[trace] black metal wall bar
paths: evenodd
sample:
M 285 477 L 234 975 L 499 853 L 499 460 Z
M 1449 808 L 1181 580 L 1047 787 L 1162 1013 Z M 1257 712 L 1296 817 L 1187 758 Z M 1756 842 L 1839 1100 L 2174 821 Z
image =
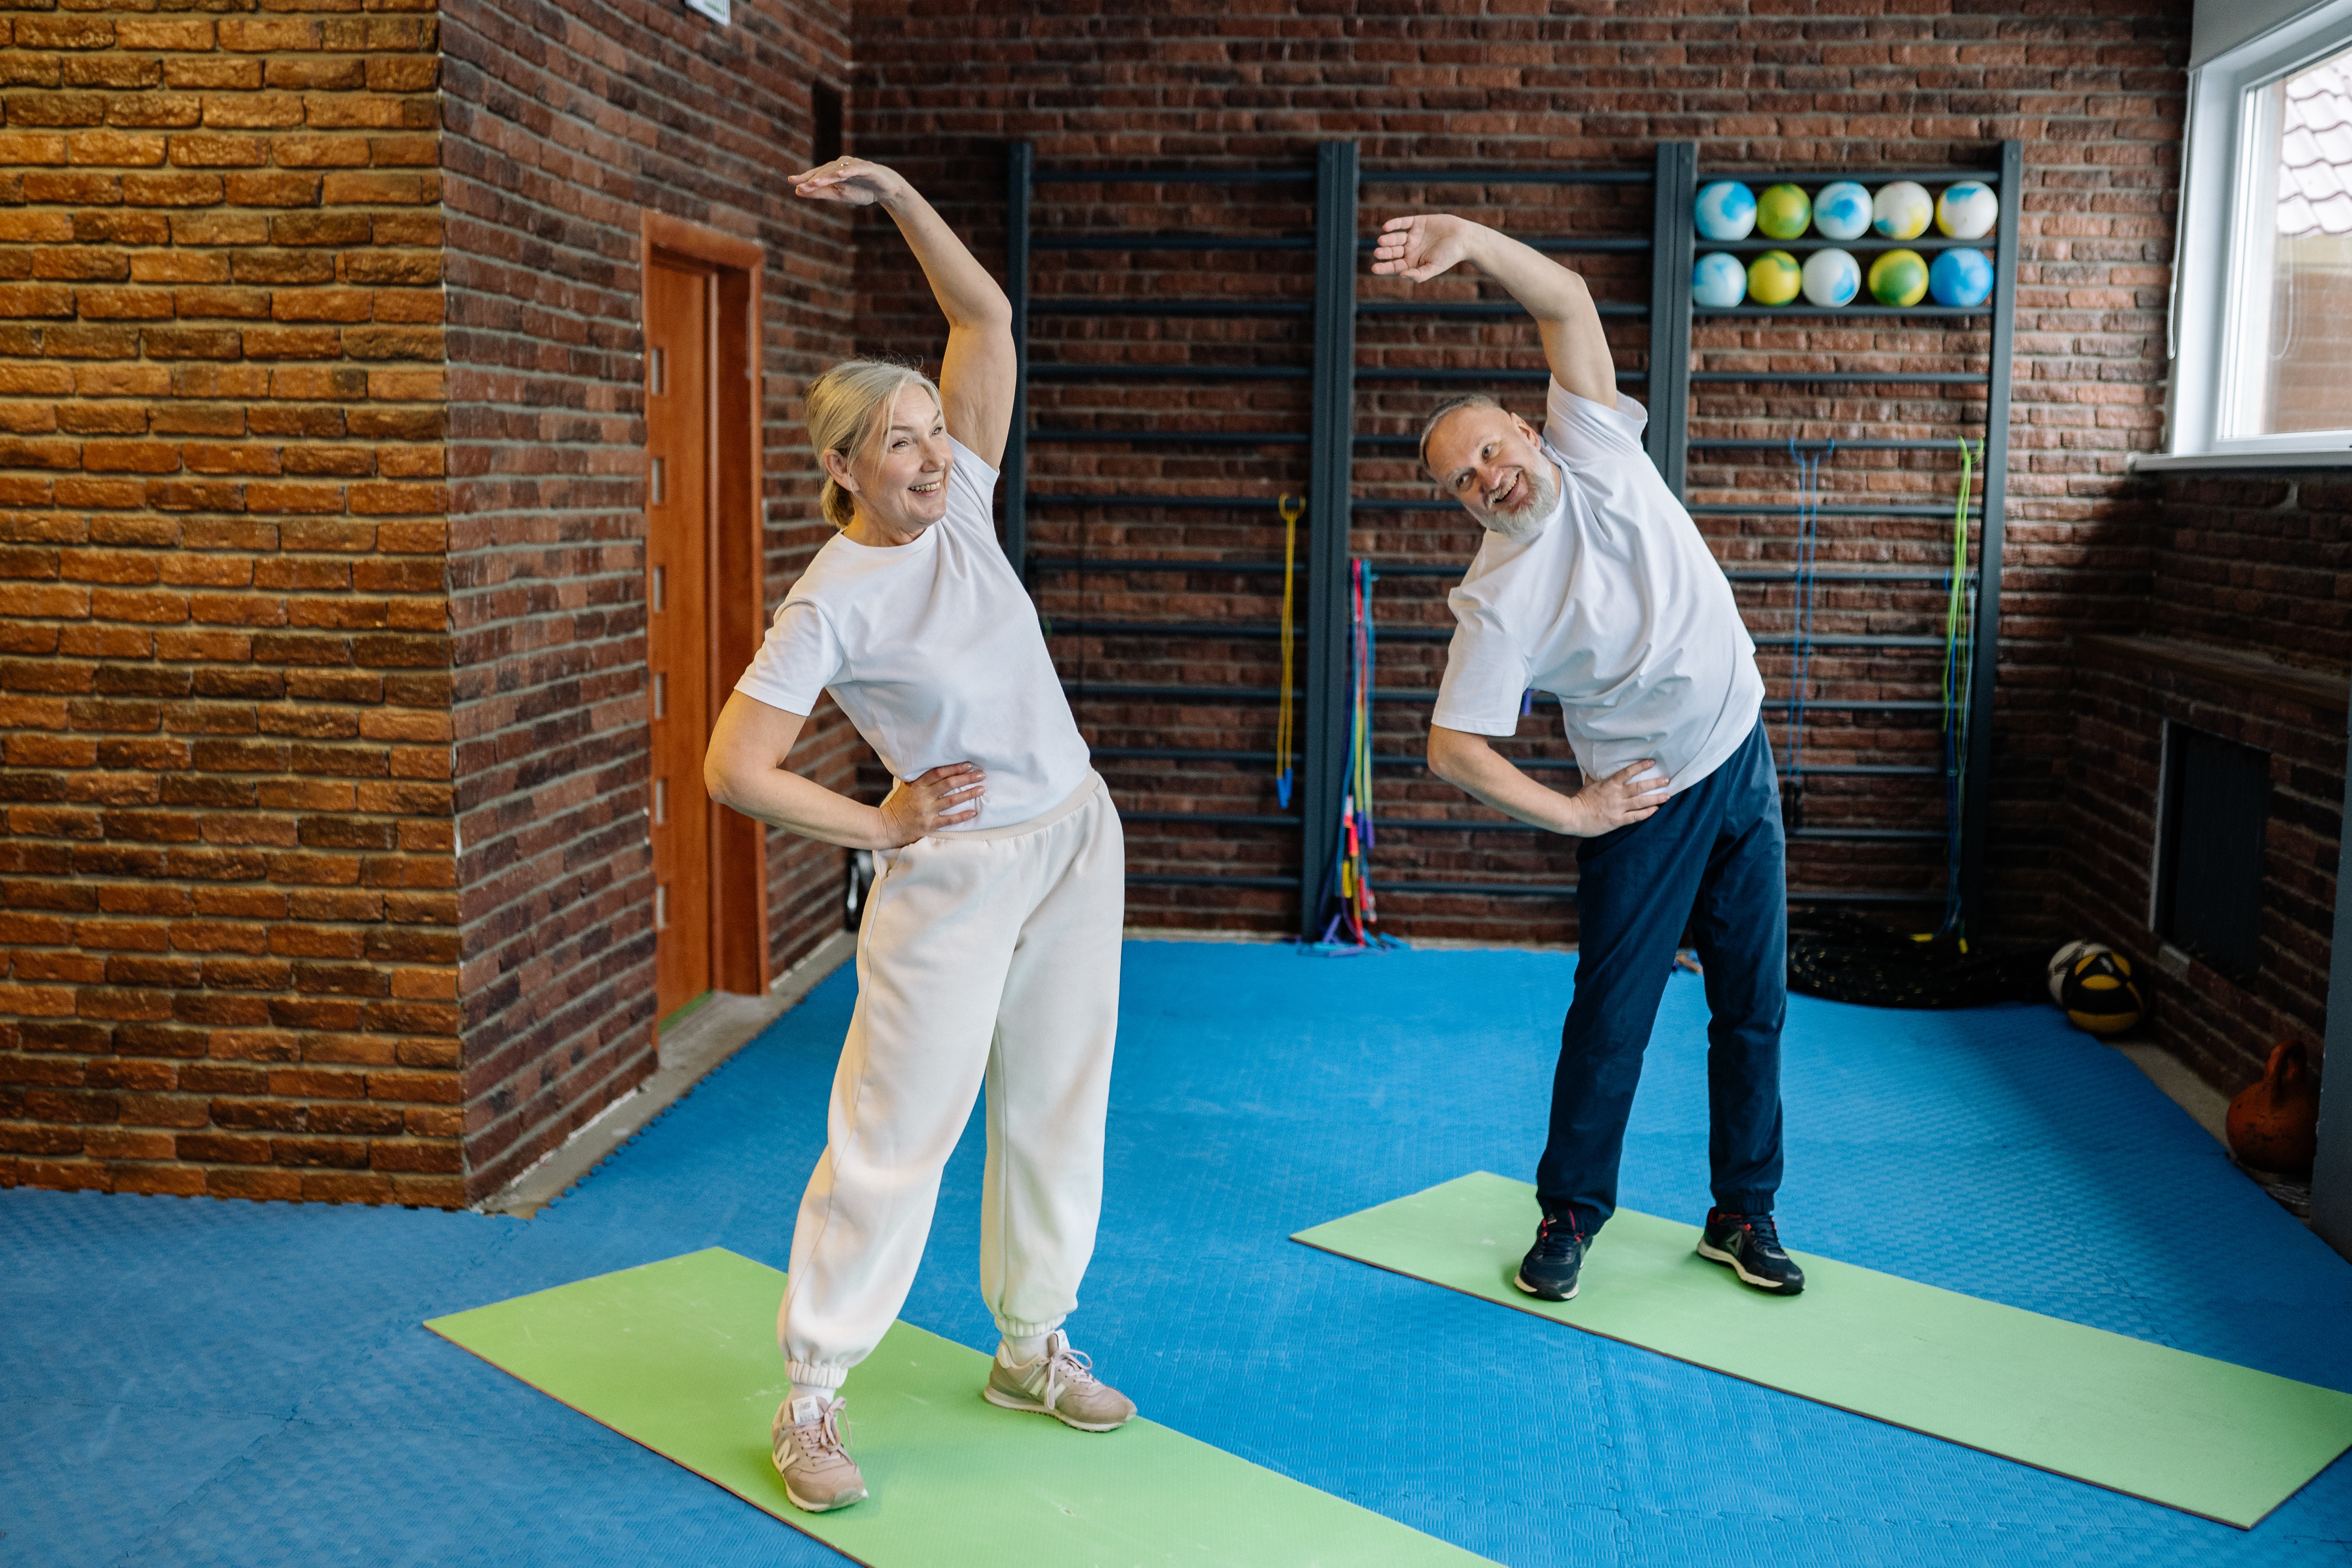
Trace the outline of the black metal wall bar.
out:
M 1029 509 L 1037 505 L 1257 511 L 1270 506 L 1267 496 L 1036 491 L 1027 488 L 1030 442 L 1214 447 L 1312 445 L 1312 435 L 1297 432 L 1180 432 L 1040 426 L 1031 425 L 1028 391 L 1032 382 L 1075 383 L 1150 378 L 1202 382 L 1296 381 L 1316 376 L 1313 367 L 1239 364 L 1164 366 L 1034 364 L 1028 356 L 1029 321 L 1039 317 L 1161 316 L 1199 319 L 1310 317 L 1315 300 L 1132 300 L 1034 297 L 1030 288 L 1030 259 L 1036 252 L 1260 252 L 1318 249 L 1327 227 L 1318 215 L 1315 233 L 1253 236 L 1034 232 L 1032 202 L 1035 186 L 1078 184 L 1316 185 L 1319 203 L 1325 183 L 1320 169 L 1205 170 L 1155 168 L 1105 170 L 1038 167 L 1029 144 L 1014 143 L 1008 151 L 1008 295 L 1013 302 L 1021 369 L 1004 477 L 1007 547 L 1030 581 L 1037 574 L 1069 571 L 1280 574 L 1280 561 L 1089 561 L 1030 552 L 1025 524 Z M 1279 628 L 1201 623 L 1125 623 L 1079 616 L 1047 619 L 1048 635 L 1274 637 Z M 1065 681 L 1071 694 L 1177 700 L 1275 700 L 1276 689 Z M 1212 762 L 1267 766 L 1276 761 L 1272 752 L 1198 747 L 1097 747 L 1094 755 L 1111 762 Z M 1303 877 L 1130 872 L 1132 885 L 1293 889 Z M 1301 818 L 1293 815 L 1134 813 L 1133 822 L 1180 820 L 1242 826 L 1296 826 Z M 1310 760 L 1319 711 L 1309 694 L 1301 728 L 1302 751 Z M 1311 598 L 1316 575 L 1311 557 L 1300 567 Z M 1338 682 L 1344 700 L 1344 648 Z M 1310 801 L 1318 791 L 1301 773 Z M 1344 578 L 1344 531 L 1339 551 Z M 1318 531 L 1310 520 L 1310 552 Z
M 1863 370 L 1696 371 L 1691 367 L 1693 202 L 1699 182 L 1695 143 L 1662 143 L 1654 171 L 1359 170 L 1353 143 L 1324 143 L 1313 170 L 1040 169 L 1024 143 L 1008 156 L 1008 281 L 1020 356 L 1016 419 L 1007 449 L 1006 547 L 1028 574 L 1073 571 L 1265 575 L 1283 570 L 1280 562 L 1165 559 L 1095 561 L 1028 553 L 1027 512 L 1039 504 L 1258 510 L 1266 498 L 1029 491 L 1027 451 L 1031 440 L 1308 447 L 1308 542 L 1300 568 L 1307 601 L 1298 814 L 1134 812 L 1133 821 L 1303 829 L 1300 876 L 1139 874 L 1138 884 L 1297 889 L 1301 931 L 1312 929 L 1334 847 L 1347 741 L 1348 519 L 1354 513 L 1452 510 L 1451 502 L 1351 497 L 1354 453 L 1412 449 L 1412 437 L 1353 434 L 1353 383 L 1542 384 L 1544 371 L 1356 368 L 1353 323 L 1358 315 L 1482 319 L 1517 314 L 1508 301 L 1357 300 L 1355 266 L 1374 242 L 1355 233 L 1359 190 L 1370 184 L 1653 185 L 1652 236 L 1534 237 L 1538 247 L 1559 252 L 1652 252 L 1650 303 L 1604 302 L 1609 317 L 1648 317 L 1649 369 L 1619 372 L 1620 382 L 1647 386 L 1649 454 L 1680 495 L 1690 450 L 1776 450 L 1781 442 L 1693 437 L 1689 430 L 1691 388 L 1703 385 L 1989 386 L 1979 566 L 1997 588 L 1979 607 L 1962 888 L 1973 909 L 1980 880 L 1997 616 L 2016 250 L 2017 148 L 2005 146 L 2001 169 L 1904 174 L 1841 170 L 1780 178 L 1985 179 L 2002 195 L 1996 301 L 1989 308 L 1745 308 L 1742 315 L 1994 317 L 1990 374 Z M 1027 323 L 1040 315 L 1149 315 L 1197 317 L 1311 317 L 1315 329 L 1311 365 L 1153 366 L 1148 374 L 1163 381 L 1313 381 L 1310 430 L 1198 433 L 1031 426 L 1029 384 L 1114 380 L 1136 374 L 1129 366 L 1032 365 Z M 1314 235 L 1034 234 L 1030 211 L 1039 184 L 1305 184 L 1313 182 L 1316 205 Z M 1037 299 L 1029 290 L 1030 256 L 1038 251 L 1306 250 L 1316 250 L 1314 299 L 1272 300 Z M 1054 629 L 1089 636 L 1275 637 L 1273 624 L 1134 622 L 1082 616 L 1059 619 Z M 1147 700 L 1271 702 L 1275 687 L 1202 687 L 1128 682 L 1067 682 L 1074 694 Z M 1101 747 L 1105 760 L 1272 763 L 1272 752 L 1184 747 Z M 1393 890 L 1561 898 L 1573 884 L 1382 879 Z M 1940 569 L 1817 568 L 1817 582 L 1873 584 L 1947 581 Z M 1920 654 L 1944 646 L 1940 637 L 1831 636 L 1813 637 L 1813 647 Z M 1800 839 L 1923 841 L 1942 836 L 1937 828 L 1822 826 L 1794 830 Z M 1398 829 L 1489 834 L 1534 831 L 1507 821 L 1389 818 Z M 1815 508 L 1828 518 L 1942 517 L 1947 508 L 1895 504 Z M 1938 767 L 1860 763 L 1806 767 L 1817 775 L 1935 777 Z M 1808 707 L 1891 713 L 1939 711 L 1941 703 L 1882 700 L 1830 702 L 1809 696 Z M 1756 562 L 1726 568 L 1734 582 L 1791 582 L 1795 567 Z M 1919 895 L 1872 889 L 1800 897 L 1853 903 L 1900 904 Z M 1463 563 L 1381 563 L 1385 576 L 1453 577 Z M 1699 515 L 1794 515 L 1797 507 L 1697 504 Z M 1451 637 L 1444 628 L 1398 626 L 1382 632 L 1384 641 L 1433 643 Z M 1869 440 L 1842 443 L 1855 450 L 1929 451 L 1942 442 Z M 1376 700 L 1431 703 L 1434 691 L 1381 689 Z M 1420 756 L 1375 755 L 1381 769 L 1420 769 Z M 1573 762 L 1523 759 L 1533 770 L 1573 772 Z M 1764 634 L 1760 646 L 1789 646 L 1794 634 Z M 1760 251 L 1773 241 L 1725 247 Z
M 1645 437 L 1649 454 L 1671 490 L 1679 498 L 1684 494 L 1687 449 L 1691 327 L 1690 254 L 1696 188 L 1696 143 L 1662 142 L 1655 153 L 1651 329 L 1647 393 L 1649 421 Z
M 1028 582 L 1025 477 L 1027 473 L 1030 287 L 1032 226 L 1031 213 L 1034 174 L 1034 148 L 1029 142 L 1014 142 L 1008 148 L 1007 171 L 1006 288 L 1016 353 L 1014 405 L 1003 462 L 1003 545 L 1014 571 Z
M 1336 858 L 1349 740 L 1349 544 L 1354 383 L 1358 190 L 1360 174 L 1355 143 L 1333 141 L 1318 147 L 1312 437 L 1307 488 L 1307 637 L 1301 755 L 1302 879 L 1297 929 L 1309 939 L 1316 935 L 1325 885 Z
M 1549 252 L 1577 254 L 1652 253 L 1651 292 L 1647 302 L 1597 301 L 1603 319 L 1647 319 L 1649 369 L 1617 371 L 1618 382 L 1647 386 L 1651 398 L 1669 396 L 1675 383 L 1670 374 L 1662 384 L 1658 369 L 1675 358 L 1669 345 L 1677 342 L 1687 364 L 1687 319 L 1677 328 L 1670 292 L 1661 292 L 1661 255 L 1673 256 L 1675 207 L 1689 221 L 1689 202 L 1672 203 L 1660 195 L 1677 177 L 1675 144 L 1666 144 L 1654 170 L 1493 169 L 1375 171 L 1361 176 L 1366 184 L 1654 187 L 1650 236 L 1517 237 Z M 1573 882 L 1454 881 L 1379 874 L 1376 886 L 1384 893 L 1448 894 L 1559 900 L 1573 897 Z M 1428 384 L 1549 384 L 1550 373 L 1539 370 L 1414 369 L 1357 371 L 1359 380 Z M 1486 319 L 1523 317 L 1525 310 L 1514 301 L 1432 302 L 1381 300 L 1358 304 L 1359 315 Z M 1543 831 L 1513 821 L 1408 818 L 1380 815 L 1382 830 L 1536 834 Z M 1351 513 L 1454 513 L 1458 504 L 1449 500 L 1372 497 L 1350 500 Z M 1679 464 L 1682 419 L 1661 420 L 1654 405 L 1644 442 L 1664 473 L 1669 461 Z M 1444 563 L 1375 563 L 1381 576 L 1459 577 L 1467 560 Z M 1382 643 L 1433 644 L 1451 640 L 1451 628 L 1390 626 L 1379 631 Z M 1363 453 L 1417 451 L 1417 436 L 1358 436 L 1353 446 Z M 1378 689 L 1372 694 L 1378 702 L 1434 704 L 1435 689 Z M 1420 756 L 1374 754 L 1373 765 L 1383 770 L 1424 770 L 1426 762 Z M 1576 763 L 1567 759 L 1517 758 L 1519 766 L 1533 771 L 1574 773 Z
M 2000 210 L 1995 279 L 1996 296 L 1991 341 L 1984 469 L 1984 496 L 1979 542 L 1968 753 L 1963 773 L 1960 895 L 1964 917 L 1971 919 L 1983 910 L 1983 879 L 1990 826 L 1990 801 L 1992 774 L 1992 722 L 1999 654 L 2010 416 L 2015 336 L 2015 292 L 2022 189 L 2021 142 L 2003 142 L 1999 176 Z
M 1664 411 L 1679 403 L 1674 469 L 1660 464 L 1679 496 L 1685 492 L 1684 461 L 1688 450 L 1762 451 L 1782 448 L 1783 441 L 1688 437 L 1688 395 L 1692 385 L 1985 386 L 1982 499 L 1968 508 L 1979 521 L 1977 563 L 1966 575 L 1975 606 L 1958 879 L 1964 921 L 1980 910 L 1991 764 L 1991 720 L 1997 664 L 2021 166 L 2021 144 L 2009 142 L 1995 169 L 1771 171 L 1696 170 L 1695 143 L 1687 165 L 1677 160 L 1672 257 L 1660 256 L 1655 276 L 1674 298 L 1657 303 L 1653 321 L 1679 317 L 1679 344 L 1653 350 L 1653 432 Z M 1726 178 L 1815 183 L 1834 179 L 1945 184 L 1972 178 L 1993 186 L 2000 199 L 1994 298 L 1977 307 L 1783 304 L 1699 309 L 1693 304 L 1690 280 L 1699 247 L 1693 209 L 1701 181 Z M 1906 318 L 1990 320 L 1990 344 L 1982 372 L 1819 369 L 1693 371 L 1691 321 L 1698 315 L 1755 319 Z M 1850 251 L 1933 250 L 1981 243 L 1925 235 L 1916 239 L 1706 241 L 1705 248 L 1740 252 L 1817 249 L 1832 244 Z M 1829 519 L 1950 517 L 1948 505 L 1827 505 L 1810 510 Z M 1817 583 L 1947 582 L 1944 571 L 1900 568 L 1811 574 Z M 1940 903 L 1942 893 L 1875 891 L 1792 892 L 1792 901 Z M 1890 635 L 1857 638 L 1812 637 L 1812 647 L 1874 647 L 1894 651 L 1944 647 L 1943 637 Z M 1850 711 L 1940 710 L 1941 703 L 1842 700 L 1807 694 L 1808 709 Z M 1696 516 L 1791 516 L 1806 510 L 1795 505 L 1685 503 Z M 1801 837 L 1940 837 L 1940 829 L 1802 829 Z M 1840 447 L 1853 450 L 1927 451 L 1947 447 L 1943 441 L 1840 440 Z M 1726 569 L 1734 582 L 1796 581 L 1793 567 L 1744 565 Z M 1806 774 L 1861 772 L 1881 774 L 1941 776 L 1941 767 L 1806 767 Z M 1661 223 L 1664 238 L 1668 146 L 1661 146 Z M 1792 646 L 1795 636 L 1756 636 L 1761 646 Z

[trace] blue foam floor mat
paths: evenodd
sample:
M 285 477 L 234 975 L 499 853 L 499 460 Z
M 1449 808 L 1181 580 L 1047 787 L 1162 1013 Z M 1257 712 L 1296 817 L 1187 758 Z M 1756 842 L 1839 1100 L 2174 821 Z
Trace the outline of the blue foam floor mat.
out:
M 2340 1461 L 2252 1531 L 2239 1531 L 1744 1384 L 1289 1243 L 1291 1231 L 1481 1168 L 1527 1175 L 1538 1153 L 1570 954 L 1422 951 L 1337 962 L 1255 944 L 1140 942 L 1129 944 L 1104 1226 L 1075 1336 L 1155 1420 L 1507 1564 L 1874 1563 L 2352 1564 L 2352 1460 Z M 0 1216 L 0 1565 L 842 1563 L 829 1550 L 432 1336 L 420 1320 L 711 1245 L 783 1266 L 799 1190 L 823 1142 L 824 1097 L 854 992 L 845 969 L 538 1219 L 5 1190 Z M 1793 997 L 1786 1047 L 1789 1173 L 1779 1214 L 1801 1248 L 2328 1386 L 2352 1390 L 2352 1268 L 2229 1166 L 2217 1145 L 2122 1058 L 2036 1006 L 1931 1015 L 1879 1012 Z M 1627 1144 L 1625 1204 L 1695 1220 L 1706 1204 L 1701 983 L 1671 983 Z M 976 1121 L 955 1153 L 908 1320 L 978 1349 L 994 1342 L 973 1282 L 982 1147 Z

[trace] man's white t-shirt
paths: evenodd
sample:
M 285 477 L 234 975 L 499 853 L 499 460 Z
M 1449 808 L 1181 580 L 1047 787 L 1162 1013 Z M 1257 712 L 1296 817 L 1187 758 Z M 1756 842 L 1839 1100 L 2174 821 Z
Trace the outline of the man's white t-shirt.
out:
M 1561 472 L 1561 502 L 1534 537 L 1517 541 L 1491 531 L 1449 602 L 1458 622 L 1433 720 L 1444 728 L 1490 736 L 1513 735 L 1528 689 L 1557 694 L 1572 750 L 1586 778 L 1603 778 L 1635 762 L 1653 758 L 1678 793 L 1700 782 L 1732 755 L 1754 731 L 1764 686 L 1729 584 L 1695 524 L 1641 448 L 1645 410 L 1622 395 L 1614 411 L 1569 393 L 1552 382 L 1541 449 Z
M 1090 774 L 1090 760 L 1045 644 L 1035 609 L 996 540 L 990 506 L 998 471 L 955 441 L 944 518 L 904 546 L 874 548 L 837 535 L 822 546 L 780 606 L 762 646 L 735 689 L 771 706 L 806 716 L 827 689 L 896 778 L 908 781 L 940 764 L 971 762 L 988 774 L 978 816 L 942 832 L 1014 826 L 1044 814 L 1075 793 Z

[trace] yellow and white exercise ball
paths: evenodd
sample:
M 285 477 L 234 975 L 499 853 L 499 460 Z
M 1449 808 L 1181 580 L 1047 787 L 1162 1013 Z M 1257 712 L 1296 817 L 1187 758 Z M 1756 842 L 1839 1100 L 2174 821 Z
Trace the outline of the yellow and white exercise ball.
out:
M 1924 187 L 1914 182 L 1901 180 L 1879 188 L 1873 200 L 1873 227 L 1881 237 L 1902 240 L 1917 237 L 1925 234 L 1934 216 L 1934 204 Z
M 1961 239 L 1976 239 L 1991 232 L 1999 218 L 1999 198 L 1990 187 L 1979 182 L 1969 181 L 1951 185 L 1937 199 L 1936 226 L 1944 235 Z
M 1813 197 L 1811 214 L 1814 229 L 1825 238 L 1848 242 L 1868 234 L 1873 217 L 1873 202 L 1868 189 L 1854 181 L 1839 181 L 1822 187 Z
M 1835 308 L 1849 304 L 1861 289 L 1862 275 L 1855 258 L 1844 250 L 1830 248 L 1818 249 L 1806 258 L 1801 269 L 1802 289 L 1805 298 L 1813 305 Z
M 1793 256 L 1784 250 L 1771 250 L 1759 255 L 1749 266 L 1748 273 L 1748 294 L 1759 304 L 1774 306 L 1789 303 L 1796 298 L 1801 287 L 1801 271 Z
M 1717 309 L 1735 307 L 1742 302 L 1747 293 L 1748 280 L 1747 269 L 1731 255 L 1722 252 L 1711 252 L 1699 257 L 1695 264 L 1693 280 L 1693 299 L 1698 306 Z

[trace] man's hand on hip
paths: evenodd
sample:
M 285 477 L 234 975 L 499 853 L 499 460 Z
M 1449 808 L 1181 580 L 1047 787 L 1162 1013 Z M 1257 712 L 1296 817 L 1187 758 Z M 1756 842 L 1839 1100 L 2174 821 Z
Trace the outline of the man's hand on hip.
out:
M 1579 817 L 1577 825 L 1566 830 L 1580 837 L 1595 837 L 1648 818 L 1670 797 L 1671 781 L 1654 771 L 1654 761 L 1644 760 L 1632 763 L 1603 779 L 1589 779 L 1569 801 Z

